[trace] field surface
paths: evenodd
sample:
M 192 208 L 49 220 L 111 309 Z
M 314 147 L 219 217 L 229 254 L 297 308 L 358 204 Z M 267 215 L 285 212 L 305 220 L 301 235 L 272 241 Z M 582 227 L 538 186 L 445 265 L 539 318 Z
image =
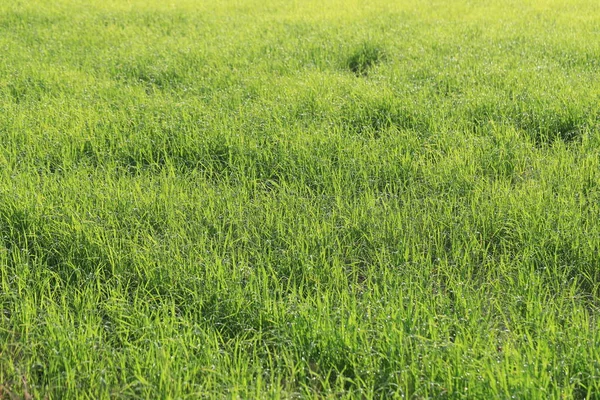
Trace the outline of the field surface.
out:
M 460 398 L 579 399 L 600 397 L 600 11 L 598 0 L 318 0 L 169 0 L 17 0 L 0 2 L 0 399 L 143 398 Z

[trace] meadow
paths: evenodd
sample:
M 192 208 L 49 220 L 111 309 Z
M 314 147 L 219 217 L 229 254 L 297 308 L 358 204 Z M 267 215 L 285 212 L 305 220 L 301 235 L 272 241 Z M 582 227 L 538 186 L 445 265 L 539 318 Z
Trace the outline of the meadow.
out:
M 0 1 L 0 399 L 211 398 L 365 398 L 600 399 L 600 6 L 596 0 L 229 0 L 52 0 Z

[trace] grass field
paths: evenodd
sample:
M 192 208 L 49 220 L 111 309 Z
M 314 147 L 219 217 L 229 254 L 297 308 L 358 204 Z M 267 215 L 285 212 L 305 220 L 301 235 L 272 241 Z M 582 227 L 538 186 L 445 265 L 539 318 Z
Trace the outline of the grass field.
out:
M 600 5 L 597 0 L 317 0 L 167 0 L 20 0 L 0 3 L 0 399 L 139 398 L 527 398 L 600 398 Z

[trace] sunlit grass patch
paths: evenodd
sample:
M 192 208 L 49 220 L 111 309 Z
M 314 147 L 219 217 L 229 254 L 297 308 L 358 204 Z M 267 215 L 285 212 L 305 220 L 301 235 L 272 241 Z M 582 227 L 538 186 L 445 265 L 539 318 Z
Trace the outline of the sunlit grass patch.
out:
M 199 2 L 194 0 L 80 2 L 0 2 L 0 272 L 0 398 L 236 398 L 593 398 L 600 390 L 600 333 L 598 326 L 600 207 L 600 82 L 594 58 L 598 53 L 596 3 L 590 0 L 477 1 L 278 1 Z

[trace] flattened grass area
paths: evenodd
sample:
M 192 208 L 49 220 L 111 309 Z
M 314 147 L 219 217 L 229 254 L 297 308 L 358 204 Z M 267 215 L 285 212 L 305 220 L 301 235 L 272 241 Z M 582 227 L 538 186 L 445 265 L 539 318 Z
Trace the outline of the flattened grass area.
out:
M 29 0 L 0 2 L 0 398 L 280 398 L 323 397 L 376 398 L 596 398 L 600 392 L 600 7 L 596 0 L 256 1 Z

